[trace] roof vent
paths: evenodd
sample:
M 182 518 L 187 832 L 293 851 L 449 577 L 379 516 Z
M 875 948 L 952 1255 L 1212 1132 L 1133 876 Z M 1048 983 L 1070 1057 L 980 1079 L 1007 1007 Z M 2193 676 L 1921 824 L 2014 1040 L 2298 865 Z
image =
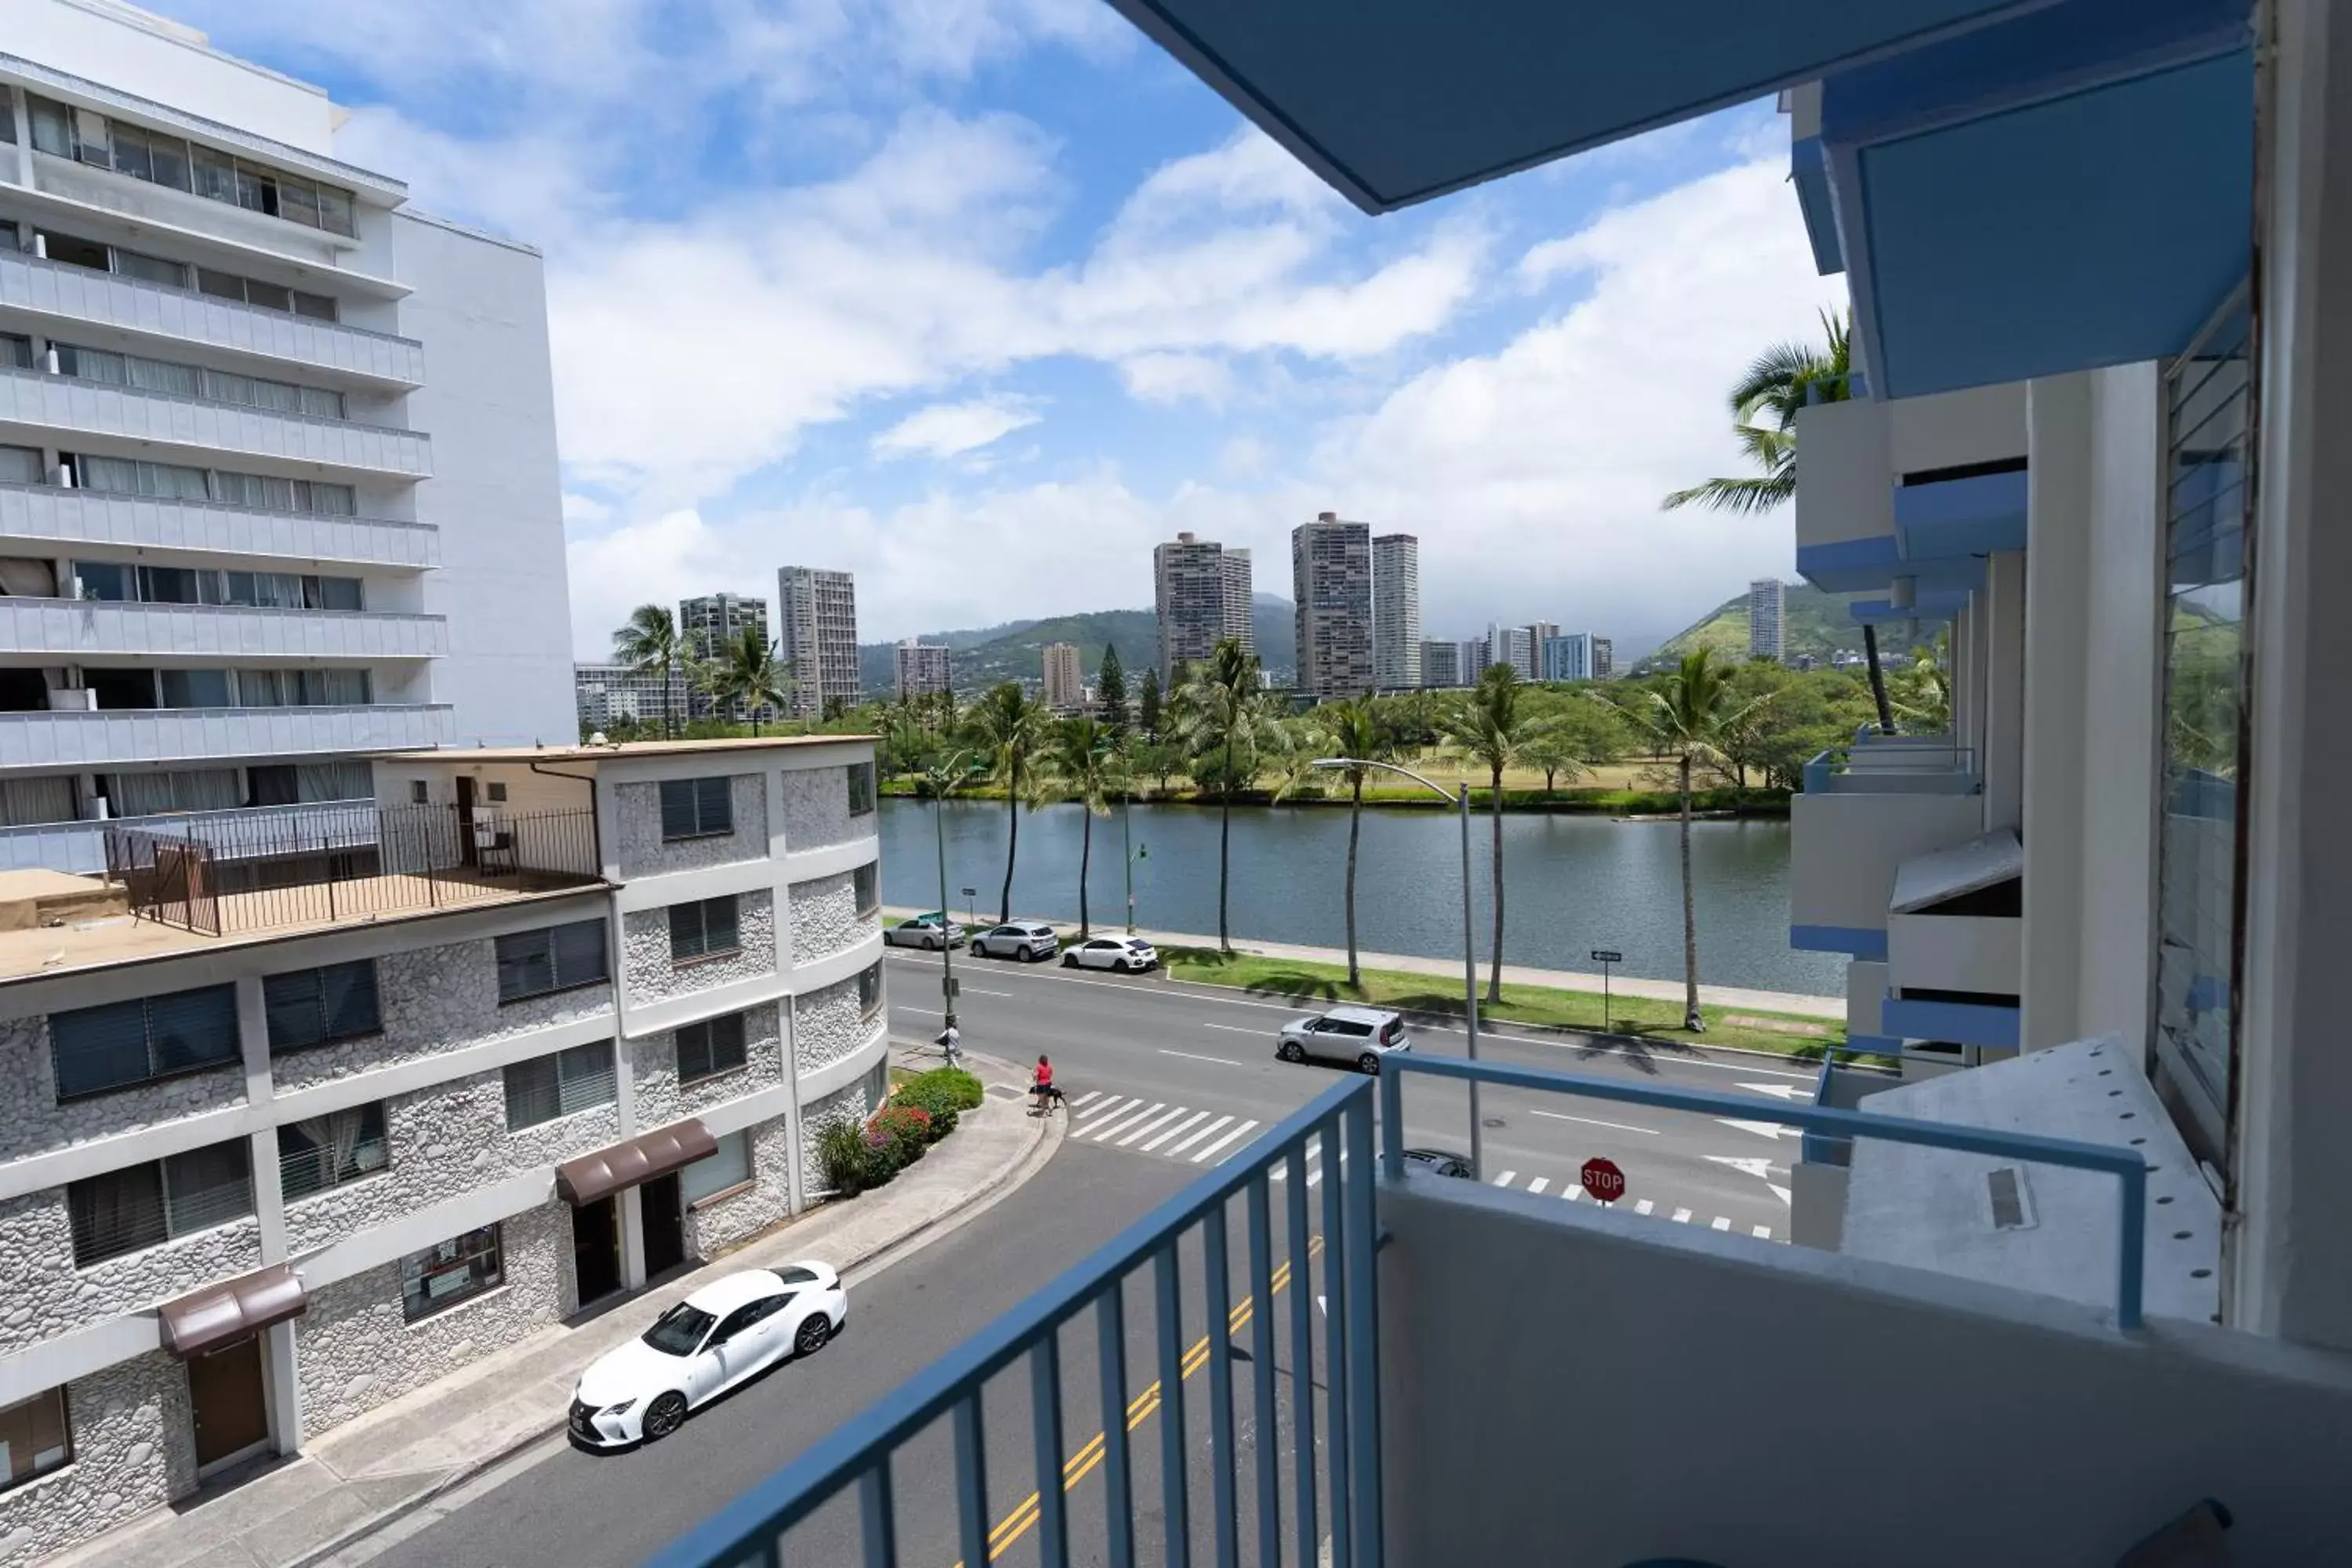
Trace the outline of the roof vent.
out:
M 1990 1227 L 1998 1231 L 2032 1228 L 2036 1221 L 2023 1168 L 2017 1166 L 2001 1166 L 1987 1173 L 1986 1184 Z

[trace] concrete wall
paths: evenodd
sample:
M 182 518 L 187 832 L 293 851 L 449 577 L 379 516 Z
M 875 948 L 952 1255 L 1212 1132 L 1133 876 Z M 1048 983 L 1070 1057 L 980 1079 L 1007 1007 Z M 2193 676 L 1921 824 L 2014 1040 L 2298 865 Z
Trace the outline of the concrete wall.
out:
M 8 1282 L 5 1301 L 0 1301 L 0 1353 L 12 1353 L 58 1336 L 176 1297 L 204 1283 L 255 1269 L 262 1261 L 259 1225 L 254 1216 L 242 1218 L 79 1268 L 76 1268 L 66 1188 L 39 1190 L 0 1205 L 0 1279 Z
M 881 1016 L 868 1016 L 861 1006 L 856 976 L 794 998 L 794 1037 L 795 1072 L 803 1077 L 854 1054 L 883 1026 Z
M 796 965 L 852 947 L 873 937 L 879 931 L 878 916 L 860 917 L 851 872 L 793 883 L 790 889 L 793 950 Z
M 787 851 L 794 852 L 842 843 L 877 832 L 873 816 L 852 818 L 848 811 L 846 767 L 816 767 L 784 770 L 781 776 L 784 805 Z
M 29 1017 L 0 1024 L 0 1158 L 11 1159 L 179 1121 L 189 1116 L 244 1103 L 247 1085 L 238 1061 L 233 1058 L 221 1067 L 58 1103 L 51 1036 L 46 1017 Z
M 705 1259 L 712 1258 L 788 1218 L 793 1147 L 788 1119 L 780 1117 L 745 1130 L 751 1139 L 752 1186 L 706 1200 L 688 1213 L 689 1249 Z
M 663 1126 L 713 1107 L 772 1087 L 784 1080 L 777 1004 L 753 1005 L 744 1012 L 746 1067 L 680 1088 L 678 1081 L 676 1032 L 665 1031 L 632 1041 L 635 1127 L 639 1131 Z
M 630 911 L 623 916 L 623 958 L 628 998 L 632 1005 L 696 994 L 777 972 L 774 928 L 774 896 L 765 889 L 738 895 L 738 948 L 732 954 L 677 962 L 671 957 L 668 907 Z
M 2236 1514 L 2232 1562 L 2315 1565 L 2352 1561 L 2352 1514 L 2341 1507 L 2340 1434 L 2352 1426 L 2352 1362 L 2204 1326 L 2169 1322 L 2125 1337 L 2089 1309 L 1990 1287 L 1425 1177 L 1381 1193 L 1380 1315 L 1384 1485 L 1391 1568 L 1493 1563 L 1609 1568 L 1652 1557 L 1685 1557 L 1749 1568 L 1902 1563 L 1908 1568 L 2074 1568 L 2113 1562 L 2138 1539 L 2206 1496 L 2221 1499 Z
M 70 1547 L 195 1489 L 196 1476 L 191 1403 L 184 1367 L 164 1352 L 152 1352 L 68 1384 L 67 1399 L 74 1451 L 70 1464 L 0 1494 L 0 1568 L 20 1568 Z
M 1982 831 L 1979 797 L 1960 795 L 1839 794 L 1797 795 L 1791 801 L 1790 924 L 1884 931 L 1886 926 L 1895 872 L 1904 859 L 1967 841 Z
M 619 830 L 619 863 L 623 878 L 632 879 L 767 858 L 770 850 L 765 774 L 755 773 L 730 775 L 731 830 L 728 833 L 664 843 L 662 836 L 659 783 L 624 783 L 612 786 L 615 796 L 614 813 Z

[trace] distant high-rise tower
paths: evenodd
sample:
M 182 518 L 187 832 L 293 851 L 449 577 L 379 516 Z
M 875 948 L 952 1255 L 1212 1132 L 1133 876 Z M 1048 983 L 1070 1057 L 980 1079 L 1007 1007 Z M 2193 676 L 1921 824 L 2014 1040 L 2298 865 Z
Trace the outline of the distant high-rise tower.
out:
M 1490 624 L 1486 639 L 1489 661 L 1493 664 L 1510 664 L 1524 679 L 1532 680 L 1538 678 L 1537 649 L 1528 626 Z
M 1465 684 L 1461 677 L 1460 653 L 1463 645 L 1451 641 L 1424 640 L 1421 645 L 1420 684 L 1425 688 L 1439 689 L 1458 687 Z
M 1086 705 L 1084 677 L 1077 644 L 1052 642 L 1042 648 L 1043 698 L 1047 706 L 1058 712 L 1075 712 Z
M 1371 539 L 1373 602 L 1373 683 L 1383 690 L 1413 688 L 1423 684 L 1420 596 L 1418 573 L 1418 541 L 1414 535 L 1397 533 Z
M 1780 661 L 1785 655 L 1784 622 L 1786 584 L 1776 578 L 1752 581 L 1748 594 L 1748 610 L 1750 625 L 1749 658 Z
M 902 698 L 929 696 L 947 691 L 950 685 L 950 649 L 943 645 L 924 644 L 913 637 L 901 640 L 895 649 L 897 693 Z
M 1457 685 L 1475 686 L 1493 659 L 1493 652 L 1489 639 L 1483 637 L 1461 639 L 1456 646 Z
M 722 593 L 682 600 L 678 608 L 679 642 L 689 657 L 698 660 L 720 659 L 746 629 L 754 630 L 763 644 L 770 639 L 769 606 L 765 600 L 740 595 Z M 716 700 L 698 690 L 690 693 L 690 712 L 697 717 L 710 717 L 719 710 Z M 749 718 L 740 700 L 728 704 L 725 718 L 740 722 Z
M 1323 512 L 1315 521 L 1297 526 L 1292 535 L 1298 689 L 1317 699 L 1361 695 L 1374 684 L 1372 648 L 1372 561 L 1369 525 L 1340 521 L 1335 512 Z
M 828 704 L 856 705 L 863 693 L 858 667 L 854 576 L 844 571 L 787 566 L 779 570 L 780 653 L 792 664 L 793 712 L 803 719 L 821 719 Z
M 1173 682 L 1178 667 L 1207 658 L 1218 641 L 1230 637 L 1254 651 L 1251 613 L 1252 567 L 1246 549 L 1226 550 L 1215 542 L 1200 541 L 1191 532 L 1181 532 L 1175 540 L 1154 547 L 1155 605 L 1159 638 L 1159 670 L 1163 686 Z
M 1592 635 L 1591 642 L 1591 678 L 1595 679 L 1613 679 L 1613 647 L 1612 639 Z

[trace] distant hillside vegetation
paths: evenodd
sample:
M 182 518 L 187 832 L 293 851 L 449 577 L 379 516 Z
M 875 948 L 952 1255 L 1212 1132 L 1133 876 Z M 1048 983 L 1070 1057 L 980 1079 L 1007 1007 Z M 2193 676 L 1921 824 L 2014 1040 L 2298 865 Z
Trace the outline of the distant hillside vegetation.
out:
M 950 646 L 952 677 L 958 691 L 974 691 L 1007 679 L 1035 684 L 1042 680 L 1043 647 L 1050 643 L 1075 643 L 1089 680 L 1099 667 L 1106 647 L 1116 647 L 1132 686 L 1157 659 L 1158 642 L 1155 613 L 1148 608 L 1083 613 L 1034 621 L 1017 621 L 982 630 L 922 634 L 921 641 Z M 1260 658 L 1276 683 L 1286 683 L 1295 666 L 1293 610 L 1288 600 L 1260 595 L 1254 599 L 1254 631 Z M 862 645 L 859 651 L 860 681 L 868 694 L 887 695 L 896 689 L 895 644 Z
M 1859 651 L 1863 643 L 1861 627 L 1850 618 L 1844 600 L 1801 582 L 1788 584 L 1785 602 L 1784 658 L 1810 654 L 1824 665 L 1840 650 Z M 1654 668 L 1665 665 L 1704 646 L 1720 658 L 1742 662 L 1748 657 L 1749 624 L 1747 595 L 1743 591 L 1654 650 L 1642 663 Z M 1882 627 L 1879 642 L 1883 660 L 1906 653 L 1911 645 L 1899 626 Z M 1933 635 L 1931 626 L 1922 626 L 1922 640 Z

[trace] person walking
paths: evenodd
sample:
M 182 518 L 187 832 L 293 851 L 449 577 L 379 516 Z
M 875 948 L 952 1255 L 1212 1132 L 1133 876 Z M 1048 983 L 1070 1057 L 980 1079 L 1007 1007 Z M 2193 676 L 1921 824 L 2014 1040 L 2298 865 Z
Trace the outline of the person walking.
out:
M 1047 1057 L 1041 1052 L 1033 1073 L 1034 1107 L 1037 1114 L 1049 1115 L 1063 1100 L 1063 1093 L 1054 1084 L 1054 1070 Z
M 960 1042 L 960 1031 L 954 1019 L 950 1016 L 944 1029 L 934 1042 L 941 1047 L 945 1063 L 950 1067 L 959 1066 L 961 1061 Z

